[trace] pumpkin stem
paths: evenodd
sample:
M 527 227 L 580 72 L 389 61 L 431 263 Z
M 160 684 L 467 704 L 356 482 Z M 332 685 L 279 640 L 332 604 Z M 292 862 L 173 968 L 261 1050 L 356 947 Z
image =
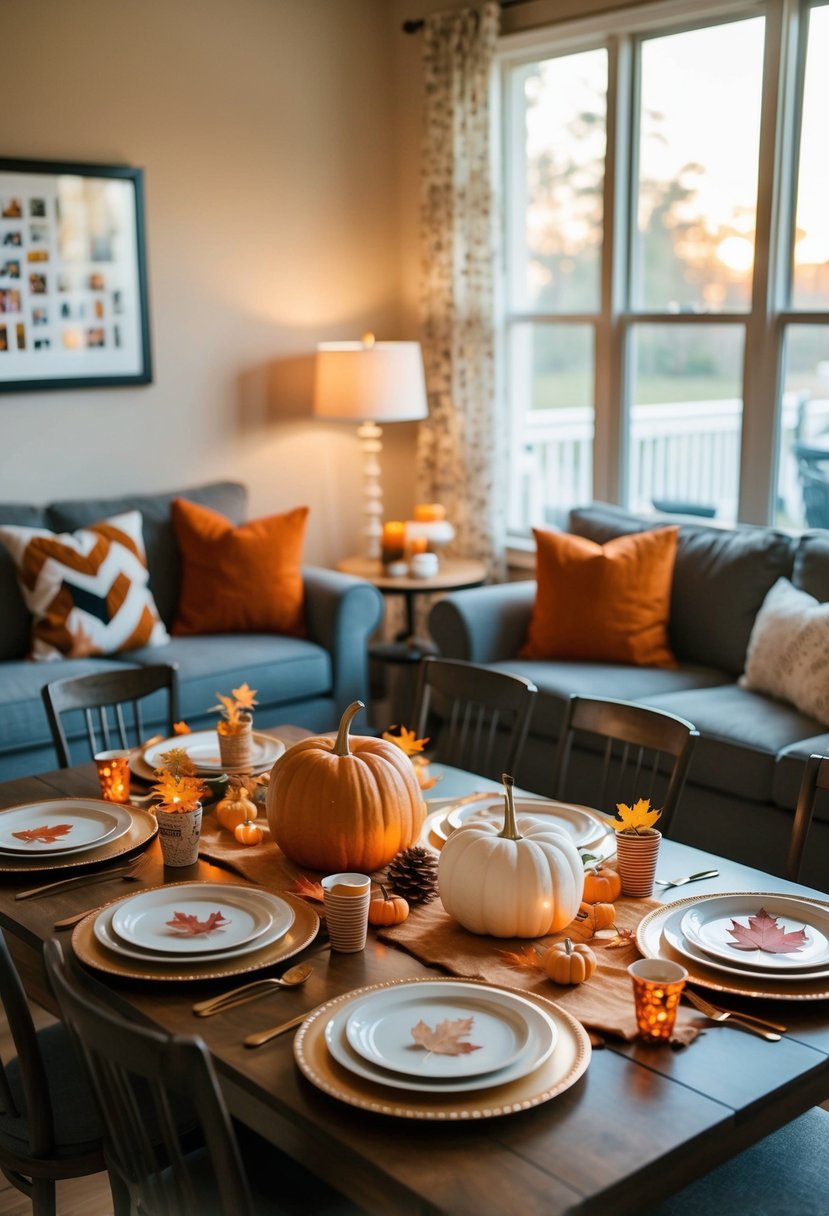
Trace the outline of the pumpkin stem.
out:
M 384 902 L 390 899 L 389 893 L 385 885 L 381 882 L 377 884 L 379 885 L 383 896 Z
M 569 937 L 564 939 L 564 943 L 565 951 L 568 956 L 573 953 L 573 947 L 571 939 Z
M 365 708 L 365 704 L 358 700 L 349 705 L 345 710 L 342 715 L 333 749 L 333 754 L 339 756 L 346 756 L 351 755 L 348 744 L 348 732 L 353 719 L 359 711 Z
M 503 830 L 497 835 L 501 838 L 517 841 L 522 839 L 516 828 L 513 788 L 514 784 L 514 778 L 507 774 L 502 774 L 502 779 L 505 789 L 505 816 Z

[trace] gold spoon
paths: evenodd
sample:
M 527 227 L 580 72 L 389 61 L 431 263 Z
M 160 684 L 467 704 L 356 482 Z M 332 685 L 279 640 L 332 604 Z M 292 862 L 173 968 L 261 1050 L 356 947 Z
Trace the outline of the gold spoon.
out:
M 314 969 L 310 963 L 301 963 L 292 967 L 279 977 L 268 977 L 245 985 L 213 998 L 194 1004 L 193 1012 L 196 1016 L 205 1017 L 224 1011 L 264 995 L 273 988 L 288 988 L 300 985 L 305 982 Z

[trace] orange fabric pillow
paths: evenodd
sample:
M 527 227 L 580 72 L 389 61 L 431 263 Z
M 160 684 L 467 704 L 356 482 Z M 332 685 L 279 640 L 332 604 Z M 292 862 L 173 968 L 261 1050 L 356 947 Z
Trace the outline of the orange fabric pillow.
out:
M 620 536 L 602 545 L 578 536 L 534 528 L 537 550 L 537 592 L 530 623 L 520 656 L 532 659 L 568 659 L 674 668 L 677 664 L 669 645 L 667 628 L 678 527 L 668 527 Z
M 182 573 L 178 606 L 172 632 L 177 635 L 248 632 L 264 632 L 305 636 L 303 583 L 301 565 L 308 510 L 305 506 L 282 514 L 257 519 L 237 527 L 216 511 L 181 498 L 171 503 L 172 520 L 181 555 Z

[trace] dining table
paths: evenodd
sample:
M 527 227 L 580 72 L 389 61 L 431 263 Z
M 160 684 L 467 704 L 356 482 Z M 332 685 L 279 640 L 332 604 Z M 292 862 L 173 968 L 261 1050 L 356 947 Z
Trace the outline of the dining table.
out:
M 315 1010 L 348 994 L 398 982 L 447 979 L 447 966 L 431 965 L 371 924 L 363 951 L 336 953 L 329 945 L 321 903 L 316 905 L 320 926 L 289 960 L 313 965 L 307 980 L 211 1017 L 195 1017 L 193 1005 L 250 980 L 285 971 L 281 963 L 247 975 L 159 982 L 91 968 L 96 990 L 111 1007 L 171 1033 L 200 1035 L 210 1050 L 230 1114 L 370 1213 L 495 1216 L 636 1212 L 657 1202 L 829 1097 L 829 1004 L 826 1000 L 726 993 L 701 986 L 697 991 L 721 1004 L 783 1023 L 787 1030 L 772 1043 L 740 1027 L 694 1015 L 695 1037 L 685 1044 L 650 1045 L 635 1037 L 573 1035 L 578 1064 L 571 1083 L 554 1088 L 549 1098 L 490 1110 L 474 1089 L 446 1109 L 386 1100 L 354 1102 L 318 1082 L 313 1061 L 301 1068 L 296 1043 L 310 1052 Z M 205 855 L 184 869 L 164 867 L 157 836 L 140 848 L 134 881 L 101 877 L 118 866 L 97 864 L 71 871 L 80 881 L 33 898 L 15 898 L 25 890 L 67 874 L 0 869 L 0 922 L 30 998 L 59 1016 L 42 964 L 42 945 L 56 933 L 69 948 L 75 932 L 55 924 L 143 889 L 184 882 L 250 885 L 244 873 Z M 667 838 L 661 842 L 658 875 L 666 879 L 714 869 L 717 876 L 690 885 L 655 889 L 654 898 L 666 904 L 697 894 L 752 892 L 797 895 L 824 905 L 827 895 Z M 90 763 L 0 783 L 0 812 L 44 799 L 100 797 L 95 767 Z M 449 766 L 431 765 L 437 783 L 425 793 L 428 816 L 474 793 L 498 793 L 498 784 Z M 306 1014 L 298 1027 L 252 1050 L 243 1042 L 251 1033 Z M 536 990 L 554 1000 L 561 991 L 544 979 Z M 275 727 L 271 734 L 291 743 L 290 729 Z M 415 927 L 423 909 L 413 905 L 409 920 Z M 422 847 L 434 849 L 436 841 L 423 837 Z

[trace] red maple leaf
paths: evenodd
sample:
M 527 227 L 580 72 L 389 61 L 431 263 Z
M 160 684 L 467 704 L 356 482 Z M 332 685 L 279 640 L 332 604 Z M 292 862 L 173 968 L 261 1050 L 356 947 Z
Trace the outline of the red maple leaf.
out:
M 433 1029 L 421 1019 L 411 1031 L 416 1044 L 430 1053 L 452 1055 L 466 1054 L 479 1049 L 480 1045 L 459 1041 L 470 1033 L 474 1018 L 468 1017 L 455 1020 L 445 1019 Z
M 43 826 L 11 833 L 16 838 L 28 842 L 52 843 L 64 836 L 72 830 L 73 824 L 59 824 L 52 826 Z
M 210 913 L 206 920 L 200 920 L 197 915 L 175 912 L 172 920 L 165 923 L 181 936 L 194 937 L 207 934 L 217 929 L 222 929 L 230 922 L 219 910 Z
M 312 882 L 303 876 L 299 876 L 294 882 L 290 890 L 293 893 L 308 899 L 324 902 L 323 888 L 320 882 Z
M 749 916 L 747 926 L 733 919 L 729 931 L 734 940 L 729 944 L 740 950 L 760 950 L 773 954 L 798 952 L 808 941 L 805 929 L 788 932 L 780 925 L 776 916 L 771 916 L 763 908 L 756 915 Z

